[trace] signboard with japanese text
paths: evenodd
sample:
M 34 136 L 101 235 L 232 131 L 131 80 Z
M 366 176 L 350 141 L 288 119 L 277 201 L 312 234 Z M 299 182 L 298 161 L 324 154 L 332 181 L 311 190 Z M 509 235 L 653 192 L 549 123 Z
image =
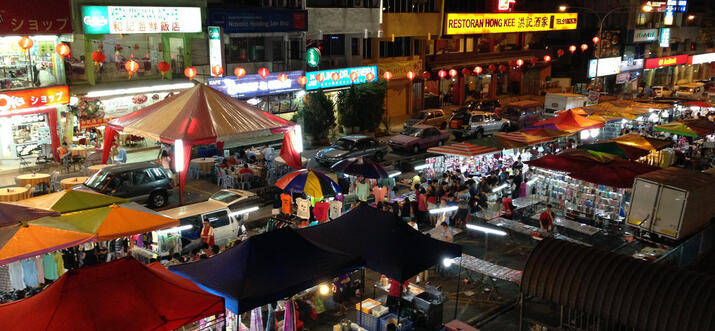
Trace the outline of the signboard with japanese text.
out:
M 657 40 L 658 34 L 658 29 L 636 29 L 634 32 L 633 42 L 649 42 Z
M 715 53 L 704 53 L 706 54 L 691 55 L 689 59 L 689 64 L 693 64 L 691 65 L 706 63 L 715 62 Z
M 70 0 L 31 0 L 31 11 L 28 7 L 29 3 L 24 1 L 9 1 L 3 1 L 0 7 L 0 35 L 28 35 L 51 34 L 67 34 L 72 33 L 72 26 Z
M 448 13 L 446 19 L 444 30 L 447 35 L 477 34 L 519 32 L 540 31 L 573 30 L 577 29 L 578 13 Z
M 208 20 L 208 24 L 223 27 L 225 33 L 243 33 L 266 32 L 284 32 L 307 31 L 308 27 L 308 12 L 304 10 L 281 10 L 259 9 L 221 9 L 219 10 L 210 10 Z
M 298 82 L 298 78 L 304 73 L 301 71 L 292 71 L 290 72 L 272 72 L 264 80 L 257 74 L 247 75 L 239 79 L 235 76 L 228 76 L 220 78 L 209 78 L 206 83 L 211 87 L 235 98 L 250 98 L 260 96 L 272 95 L 302 90 L 301 86 Z M 278 76 L 283 73 L 287 75 L 287 79 L 283 81 L 279 80 Z
M 618 74 L 620 72 L 621 62 L 621 57 L 612 57 L 608 58 L 592 59 L 589 62 L 588 75 L 589 79 L 597 76 L 600 77 Z
M 145 7 L 123 6 L 81 6 L 81 12 L 82 24 L 85 34 L 121 34 L 144 33 L 190 33 L 201 32 L 201 11 L 199 7 Z
M 69 90 L 68 86 L 57 86 L 37 89 L 14 91 L 0 92 L 0 112 L 21 110 L 40 107 L 68 104 L 69 102 Z
M 307 72 L 306 75 L 307 79 L 306 90 L 311 90 L 332 88 L 346 86 L 353 84 L 358 84 L 367 83 L 368 81 L 366 77 L 368 73 L 372 73 L 374 77 L 370 82 L 374 82 L 377 81 L 378 73 L 377 66 L 365 66 L 363 67 L 358 67 L 339 69 Z M 357 74 L 357 79 L 353 82 L 349 76 L 354 72 Z M 332 79 L 335 72 L 337 80 Z M 317 78 L 320 74 L 321 78 Z
M 675 56 L 672 56 L 657 58 L 646 59 L 644 67 L 646 69 L 651 69 L 663 67 L 683 64 L 687 64 L 689 56 L 687 55 L 679 55 Z

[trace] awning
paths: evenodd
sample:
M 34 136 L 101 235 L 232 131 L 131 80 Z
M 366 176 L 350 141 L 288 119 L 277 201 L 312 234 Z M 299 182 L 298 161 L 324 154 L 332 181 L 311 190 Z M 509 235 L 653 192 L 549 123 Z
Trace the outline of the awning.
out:
M 692 137 L 701 137 L 712 134 L 715 130 L 715 122 L 708 121 L 707 119 L 700 118 L 698 119 L 693 119 L 668 123 L 654 127 L 655 131 L 667 132 L 680 135 Z
M 498 132 L 494 134 L 504 145 L 512 144 L 521 147 L 553 141 L 557 137 L 570 135 L 570 133 L 566 133 L 563 135 L 558 134 L 554 136 L 548 135 L 544 135 L 547 130 L 555 133 L 563 131 L 547 129 L 537 129 L 543 132 L 538 132 L 534 130 L 528 130 L 507 133 L 503 132 Z
M 552 125 L 560 130 L 574 133 L 582 130 L 593 129 L 603 127 L 603 122 L 591 119 L 581 115 L 583 109 L 578 109 L 576 110 L 569 110 L 558 113 L 556 117 L 534 123 L 534 127 L 542 127 Z
M 458 143 L 444 146 L 434 147 L 427 149 L 427 152 L 438 154 L 448 155 L 453 156 L 458 156 L 469 157 L 493 153 L 501 151 L 501 149 L 492 147 L 482 146 L 473 145 L 465 142 Z
M 672 141 L 653 138 L 645 137 L 635 134 L 627 134 L 609 140 L 621 144 L 628 145 L 634 147 L 642 149 L 651 150 L 661 150 L 665 148 L 670 147 L 673 143 Z

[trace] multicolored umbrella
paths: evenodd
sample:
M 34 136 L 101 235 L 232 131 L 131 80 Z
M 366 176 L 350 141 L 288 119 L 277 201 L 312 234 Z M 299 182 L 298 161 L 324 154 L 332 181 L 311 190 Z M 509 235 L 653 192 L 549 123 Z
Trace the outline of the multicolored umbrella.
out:
M 278 180 L 275 185 L 284 190 L 295 193 L 304 192 L 309 196 L 316 198 L 321 198 L 327 195 L 334 195 L 341 191 L 340 190 L 336 182 L 329 178 L 326 174 L 309 168 L 310 169 L 303 169 L 292 172 L 285 175 Z
M 715 131 L 715 123 L 701 118 L 699 119 L 695 119 L 668 123 L 654 127 L 654 130 L 671 133 L 684 136 L 695 137 L 702 137 L 711 134 Z
M 331 167 L 331 171 L 343 173 L 354 176 L 361 176 L 361 177 L 377 179 L 382 178 L 388 178 L 388 174 L 384 167 L 376 162 L 368 158 L 363 157 L 359 158 L 349 158 L 338 162 Z
M 633 160 L 648 155 L 651 151 L 647 149 L 642 149 L 624 144 L 616 142 L 601 142 L 599 143 L 587 144 L 579 146 L 578 145 L 578 149 L 586 150 L 590 152 L 596 152 L 609 154 L 618 156 L 624 159 L 628 159 Z
M 63 191 L 53 193 L 11 203 L 13 204 L 28 207 L 56 211 L 62 213 L 72 212 L 123 203 L 129 202 L 129 200 L 97 193 L 80 190 L 67 189 Z

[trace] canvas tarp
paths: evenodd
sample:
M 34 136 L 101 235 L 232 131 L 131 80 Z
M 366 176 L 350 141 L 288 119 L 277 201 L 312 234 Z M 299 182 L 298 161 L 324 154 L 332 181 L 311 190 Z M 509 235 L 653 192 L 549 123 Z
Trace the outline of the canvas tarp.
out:
M 479 146 L 464 142 L 454 144 L 428 148 L 427 151 L 431 153 L 438 154 L 453 156 L 458 156 L 469 157 L 493 153 L 501 151 L 501 148 L 490 147 L 486 146 Z
M 583 130 L 603 127 L 603 122 L 591 119 L 579 114 L 581 110 L 568 110 L 559 113 L 556 117 L 534 123 L 534 127 L 555 126 L 556 129 L 573 133 Z

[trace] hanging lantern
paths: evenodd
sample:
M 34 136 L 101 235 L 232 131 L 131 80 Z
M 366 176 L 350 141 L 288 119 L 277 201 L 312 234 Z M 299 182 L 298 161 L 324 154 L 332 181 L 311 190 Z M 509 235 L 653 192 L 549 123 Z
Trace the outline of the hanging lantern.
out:
M 351 81 L 351 82 L 355 82 L 358 78 L 359 77 L 357 73 L 358 72 L 351 72 L 349 75 L 349 77 Z
M 70 54 L 70 48 L 67 44 L 63 43 L 59 43 L 56 47 L 56 51 L 59 56 L 63 58 L 68 55 Z
M 187 67 L 184 71 L 184 75 L 191 80 L 192 80 L 196 77 L 197 73 L 197 72 L 196 68 L 192 67 Z
M 422 74 L 423 79 L 425 80 L 429 80 L 431 77 L 431 76 L 430 72 L 426 71 L 425 70 Z
M 387 81 L 391 80 L 391 79 L 393 76 L 392 72 L 388 71 L 385 71 L 383 75 L 383 78 Z
M 165 74 L 171 69 L 170 64 L 164 61 L 163 61 L 159 63 L 157 67 L 161 74 L 163 80 L 165 78 Z
M 507 66 L 502 64 L 503 65 L 499 65 L 498 70 L 499 68 L 499 71 L 503 73 L 507 71 Z
M 277 78 L 279 81 L 284 82 L 288 80 L 288 78 L 286 74 L 284 73 L 282 73 L 278 75 Z
M 18 41 L 18 45 L 25 51 L 26 51 L 32 47 L 34 43 L 30 37 L 28 36 L 24 36 Z
M 373 81 L 375 79 L 375 75 L 371 72 L 368 72 L 365 77 L 367 78 L 365 79 L 369 82 Z
M 562 49 L 558 49 L 557 52 L 557 56 L 560 57 L 564 55 L 565 51 Z
M 445 70 L 439 70 L 438 75 L 441 79 L 444 79 L 446 77 L 447 73 Z
M 569 46 L 568 50 L 573 54 L 576 50 L 578 48 L 574 45 L 570 45 L 572 46 Z
M 222 75 L 223 73 L 223 67 L 220 65 L 215 65 L 211 67 L 211 72 L 214 77 L 218 77 Z
M 491 63 L 488 67 L 488 69 L 490 72 L 494 72 L 496 70 L 496 66 L 492 64 Z
M 318 73 L 315 78 L 319 83 L 322 83 L 324 81 L 325 77 L 324 78 L 324 73 Z
M 473 71 L 474 73 L 478 75 L 482 73 L 483 69 L 481 66 L 476 66 Z
M 585 52 L 588 48 L 589 46 L 586 44 L 582 44 L 580 47 L 581 50 Z
M 463 68 L 461 71 L 462 75 L 465 76 L 470 75 L 471 71 L 467 68 Z
M 457 70 L 455 69 L 450 69 L 449 72 L 450 77 L 453 78 L 457 76 L 458 74 Z
M 299 84 L 303 87 L 307 84 L 307 77 L 303 76 L 299 76 L 297 80 Z
M 412 81 L 415 77 L 415 73 L 411 71 L 408 71 L 406 75 L 409 80 Z
M 127 70 L 128 74 L 128 79 L 131 79 L 134 73 L 138 71 L 139 69 L 139 65 L 136 61 L 132 60 L 130 60 L 125 63 L 125 69 Z
M 98 51 L 94 51 L 91 55 L 91 57 L 94 63 L 95 69 L 97 71 L 99 71 L 99 65 L 105 62 L 106 60 L 106 55 L 100 50 L 96 50 Z
M 524 60 L 522 59 L 517 59 L 516 62 L 516 66 L 520 67 L 523 66 L 524 62 Z
M 516 62 L 517 61 L 510 61 L 508 64 L 509 67 L 513 67 L 517 65 Z
M 534 65 L 539 61 L 535 58 L 532 58 L 530 61 L 531 64 Z
M 258 75 L 263 79 L 265 79 L 270 73 L 268 69 L 264 67 L 262 67 L 258 69 Z
M 339 80 L 340 80 L 340 74 L 337 72 L 333 72 L 331 75 L 331 79 L 336 82 Z
M 594 36 L 592 40 L 594 44 L 595 44 L 599 43 L 600 39 L 598 36 Z
M 246 75 L 246 72 L 245 68 L 241 67 L 236 67 L 234 70 L 234 75 L 238 78 L 236 79 L 240 79 Z
M 551 61 L 551 56 L 547 55 L 546 54 L 543 58 L 544 62 L 547 63 Z

